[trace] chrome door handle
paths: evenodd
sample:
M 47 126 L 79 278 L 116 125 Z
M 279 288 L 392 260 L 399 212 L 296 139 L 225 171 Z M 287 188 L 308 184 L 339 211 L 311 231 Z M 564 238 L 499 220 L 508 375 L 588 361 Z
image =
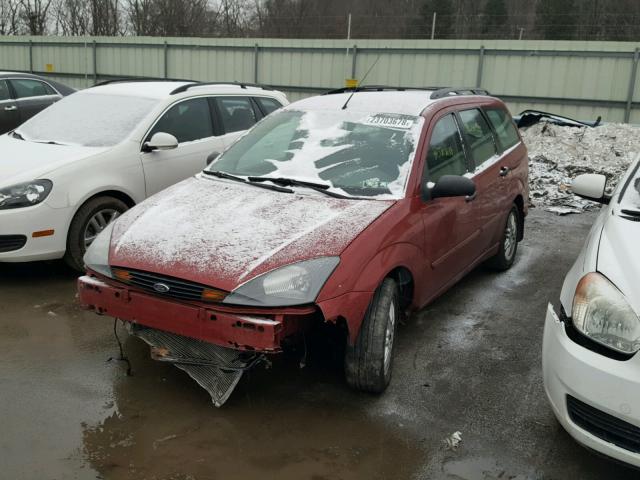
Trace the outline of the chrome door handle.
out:
M 510 167 L 504 166 L 500 168 L 500 176 L 503 177 L 507 176 L 510 172 L 511 171 Z
M 15 106 L 8 106 L 3 109 L 6 111 L 16 111 L 17 109 L 17 107 Z

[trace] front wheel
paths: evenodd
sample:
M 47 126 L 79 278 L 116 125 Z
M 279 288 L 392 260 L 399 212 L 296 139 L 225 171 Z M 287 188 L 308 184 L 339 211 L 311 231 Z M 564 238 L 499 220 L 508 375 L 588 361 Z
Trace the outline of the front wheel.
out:
M 516 205 L 513 205 L 509 213 L 500 243 L 499 249 L 498 253 L 487 262 L 488 266 L 496 270 L 503 271 L 508 269 L 513 265 L 516 256 L 519 238 L 521 238 L 521 233 L 520 231 L 522 223 L 520 219 L 520 211 Z
M 64 259 L 69 266 L 78 271 L 82 271 L 84 267 L 83 257 L 87 249 L 95 239 L 100 232 L 111 222 L 128 209 L 128 206 L 120 200 L 112 197 L 104 196 L 91 199 L 84 204 L 76 213 L 71 223 L 67 239 L 67 248 Z
M 393 349 L 398 318 L 400 313 L 398 289 L 395 281 L 387 277 L 377 289 L 367 310 L 357 338 L 354 345 L 347 345 L 345 357 L 345 371 L 347 383 L 353 388 L 363 391 L 381 393 L 387 388 L 391 378 Z

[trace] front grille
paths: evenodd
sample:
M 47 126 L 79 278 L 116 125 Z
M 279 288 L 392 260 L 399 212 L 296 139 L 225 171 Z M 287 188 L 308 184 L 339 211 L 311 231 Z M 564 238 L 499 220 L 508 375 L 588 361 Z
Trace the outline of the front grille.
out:
M 0 235 L 0 252 L 8 252 L 21 249 L 23 247 L 24 247 L 27 241 L 27 237 L 23 235 Z
M 606 441 L 626 450 L 636 453 L 640 453 L 640 428 L 588 405 L 571 396 L 567 396 L 567 407 L 570 418 L 576 425 L 602 440 Z
M 168 276 L 135 270 L 114 268 L 114 272 L 117 279 L 121 279 L 117 272 L 126 272 L 129 278 L 125 282 L 140 289 L 154 294 L 159 296 L 190 301 L 202 301 L 203 291 L 206 289 L 210 291 L 216 289 L 200 284 Z M 153 286 L 159 284 L 169 287 L 167 291 L 160 291 Z

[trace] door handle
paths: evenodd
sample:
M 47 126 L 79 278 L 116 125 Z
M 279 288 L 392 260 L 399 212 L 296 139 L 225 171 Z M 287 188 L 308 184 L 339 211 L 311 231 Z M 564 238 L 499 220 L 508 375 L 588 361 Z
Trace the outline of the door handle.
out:
M 507 166 L 502 166 L 504 167 L 501 167 L 499 175 L 502 177 L 505 177 L 510 173 L 511 169 L 511 168 Z
M 16 111 L 17 109 L 17 107 L 15 106 L 8 106 L 3 109 L 6 111 Z

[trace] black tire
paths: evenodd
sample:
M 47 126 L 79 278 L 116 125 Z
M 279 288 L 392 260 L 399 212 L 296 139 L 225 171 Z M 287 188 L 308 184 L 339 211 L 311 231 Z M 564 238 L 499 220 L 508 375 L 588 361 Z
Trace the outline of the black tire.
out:
M 513 264 L 517 254 L 518 242 L 522 235 L 521 228 L 522 228 L 521 215 L 519 208 L 514 203 L 507 217 L 499 247 L 498 253 L 493 257 L 487 261 L 487 266 L 495 270 L 502 271 L 508 270 Z
M 386 278 L 375 292 L 372 300 L 365 314 L 358 336 L 354 345 L 347 345 L 345 356 L 345 373 L 347 382 L 352 388 L 366 392 L 381 393 L 386 389 L 391 379 L 393 352 L 393 346 L 400 310 L 398 289 L 395 281 L 390 278 Z M 389 347 L 386 356 L 385 352 L 387 343 Z
M 112 212 L 116 212 L 117 217 L 129 208 L 124 202 L 116 198 L 107 196 L 102 196 L 91 199 L 81 206 L 74 216 L 69 229 L 67 239 L 67 247 L 64 259 L 67 264 L 72 268 L 78 271 L 83 271 L 84 267 L 83 256 L 86 251 L 85 240 L 85 234 L 88 228 L 95 230 L 93 226 L 89 226 L 90 221 L 95 217 L 101 213 L 111 215 Z M 110 219 L 104 215 L 102 216 L 108 220 Z

